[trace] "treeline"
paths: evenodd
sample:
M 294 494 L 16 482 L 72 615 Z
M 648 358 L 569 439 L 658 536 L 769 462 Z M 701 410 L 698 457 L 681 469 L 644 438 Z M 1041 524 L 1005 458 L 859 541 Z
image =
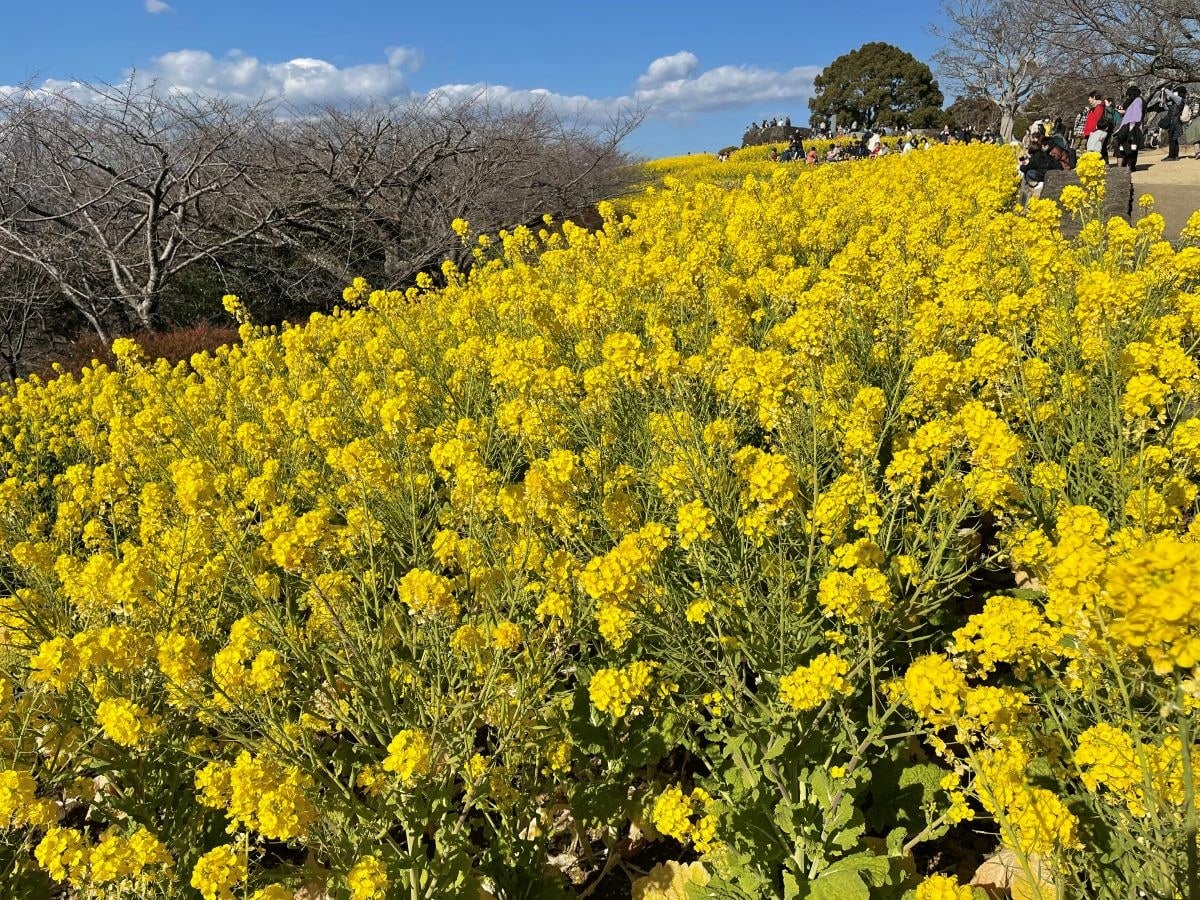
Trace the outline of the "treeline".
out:
M 483 232 L 535 221 L 540 215 L 577 216 L 624 189 L 630 168 L 621 143 L 640 120 L 635 112 L 601 123 L 565 119 L 545 106 L 518 109 L 493 107 L 481 98 L 453 102 L 440 98 L 300 110 L 272 102 L 246 105 L 215 97 L 180 93 L 130 82 L 120 86 L 90 85 L 59 92 L 25 91 L 0 97 L 0 375 L 16 378 L 83 333 L 105 342 L 117 335 L 218 318 L 221 294 L 241 293 L 260 320 L 273 321 L 328 307 L 349 280 L 360 274 L 378 286 L 404 287 L 418 272 L 435 269 L 442 259 L 468 256 L 449 223 L 462 216 Z

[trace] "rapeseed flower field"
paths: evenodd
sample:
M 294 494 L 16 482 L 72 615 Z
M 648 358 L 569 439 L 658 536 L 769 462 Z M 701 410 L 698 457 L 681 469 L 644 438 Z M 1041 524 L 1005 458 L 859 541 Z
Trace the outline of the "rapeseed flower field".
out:
M 1007 865 L 1007 890 L 1017 897 L 1200 897 L 1194 762 L 1200 687 L 1200 405 L 1200 215 L 1172 247 L 1152 211 L 1134 225 L 1097 218 L 1104 169 L 1088 156 L 1062 202 L 1085 225 L 1068 241 L 1053 201 L 1017 209 L 1014 155 L 1004 147 L 944 148 L 818 168 L 688 156 L 651 165 L 655 186 L 616 207 L 602 203 L 603 228 L 592 233 L 564 222 L 484 236 L 455 221 L 477 264 L 397 293 L 354 282 L 336 313 L 278 329 L 252 325 L 239 298 L 225 297 L 242 341 L 173 367 L 117 340 L 117 366 L 21 382 L 0 394 L 0 868 L 5 896 L 254 898 L 553 898 L 595 896 L 619 883 L 636 898 L 972 898 L 971 873 L 987 854 Z

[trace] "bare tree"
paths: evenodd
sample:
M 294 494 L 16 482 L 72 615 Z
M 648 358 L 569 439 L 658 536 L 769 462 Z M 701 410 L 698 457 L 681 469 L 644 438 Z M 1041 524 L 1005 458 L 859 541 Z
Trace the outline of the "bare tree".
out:
M 982 133 L 996 128 L 999 120 L 999 109 L 990 99 L 973 90 L 957 98 L 945 111 L 946 117 L 954 128 L 968 128 L 977 133 Z
M 1041 17 L 1047 26 L 1047 39 L 1061 51 L 1063 58 L 1077 61 L 1076 71 L 1082 68 L 1093 73 L 1107 69 L 1123 73 L 1125 79 L 1150 82 L 1152 87 L 1170 82 L 1184 83 L 1200 81 L 1200 0 L 1107 0 L 1103 4 L 1085 0 L 1061 0 L 1043 5 Z
M 121 330 L 154 328 L 164 318 L 164 307 L 192 290 L 266 283 L 277 294 L 297 297 L 289 310 L 320 308 L 352 277 L 363 273 L 379 286 L 403 286 L 447 257 L 471 259 L 449 224 L 463 216 L 482 232 L 534 222 L 541 214 L 574 215 L 622 191 L 631 181 L 621 143 L 642 118 L 636 109 L 602 122 L 559 116 L 547 105 L 496 108 L 480 96 L 453 101 L 442 96 L 350 107 L 292 109 L 263 103 L 244 106 L 218 98 L 166 91 L 131 80 L 120 86 L 81 86 L 59 93 L 28 91 L 0 98 L 0 257 L 40 276 L 103 341 Z
M 277 220 L 255 237 L 255 245 L 309 264 L 316 272 L 341 285 L 355 274 L 372 274 L 380 284 L 396 285 L 465 252 L 449 225 L 455 217 L 465 217 L 480 231 L 528 223 L 544 213 L 574 215 L 621 191 L 628 180 L 621 143 L 640 120 L 638 112 L 623 114 L 604 124 L 562 118 L 545 105 L 513 109 L 494 108 L 477 97 L 450 103 L 435 97 L 354 108 L 330 107 L 278 121 L 270 132 L 263 177 L 248 183 L 237 202 L 274 211 Z
M 1104 89 L 1117 95 L 1120 82 L 1140 81 L 1147 90 L 1166 84 L 1200 81 L 1200 0 L 1057 0 L 945 0 L 943 10 L 950 27 L 934 27 L 934 33 L 945 42 L 935 56 L 941 74 L 966 92 L 979 91 L 995 102 L 1001 113 L 1001 131 L 1008 140 L 1015 115 L 1030 99 L 1042 94 L 1041 106 L 1078 108 L 1078 104 L 1059 95 L 1085 93 L 1091 89 Z
M 1063 49 L 1051 39 L 1050 25 L 1044 10 L 1049 5 L 1042 0 L 945 0 L 942 8 L 950 27 L 934 26 L 934 33 L 945 43 L 934 55 L 940 75 L 967 93 L 974 90 L 989 98 L 999 108 L 1001 136 L 1007 141 L 1011 139 L 1016 115 L 1028 99 L 1046 86 L 1062 69 Z
M 271 113 L 264 106 L 237 106 L 220 99 L 160 91 L 153 85 L 141 87 L 132 79 L 119 87 L 93 86 L 70 92 L 15 94 L 0 103 L 0 255 L 38 267 L 103 340 L 115 315 L 136 327 L 153 327 L 164 288 L 182 271 L 244 241 L 274 221 L 275 211 L 259 207 L 250 218 L 232 213 L 222 199 L 248 177 L 255 163 L 249 144 Z
M 56 331 L 70 311 L 63 309 L 54 285 L 41 269 L 19 261 L 0 258 L 0 365 L 3 377 L 10 381 L 26 373 L 35 360 L 46 353 L 60 338 L 56 338 Z

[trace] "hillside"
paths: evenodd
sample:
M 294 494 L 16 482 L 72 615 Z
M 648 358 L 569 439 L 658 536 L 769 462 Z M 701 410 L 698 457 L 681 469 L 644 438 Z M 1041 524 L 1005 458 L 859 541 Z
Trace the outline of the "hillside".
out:
M 1196 870 L 1192 767 L 1200 633 L 1196 512 L 1200 468 L 1200 216 L 1193 216 L 1177 248 L 1161 240 L 1163 219 L 1095 221 L 1097 167 L 1085 157 L 1082 189 L 1063 198 L 1086 221 L 1077 240 L 1063 239 L 1054 203 L 1016 209 L 1012 152 L 973 145 L 818 167 L 692 157 L 652 165 L 659 182 L 593 231 L 558 223 L 489 235 L 452 223 L 476 266 L 396 293 L 354 281 L 336 312 L 280 329 L 255 326 L 239 298 L 226 296 L 241 342 L 172 366 L 118 340 L 115 365 L 0 389 L 0 636 L 0 880 L 24 895 L 256 897 L 529 897 L 713 897 L 968 898 L 970 877 L 989 858 L 1030 896 L 1171 896 Z

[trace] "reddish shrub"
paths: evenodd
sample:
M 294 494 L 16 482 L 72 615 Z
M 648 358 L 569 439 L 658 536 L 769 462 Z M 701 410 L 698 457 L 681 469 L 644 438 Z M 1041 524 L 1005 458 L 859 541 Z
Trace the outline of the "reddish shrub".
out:
M 136 332 L 127 336 L 137 342 L 149 360 L 163 358 L 172 363 L 188 359 L 197 352 L 214 350 L 220 346 L 237 342 L 240 338 L 235 327 L 202 324 L 161 331 Z M 93 361 L 99 361 L 111 367 L 116 363 L 110 347 L 104 344 L 94 335 L 86 335 L 66 347 L 55 357 L 48 360 L 38 373 L 44 377 L 53 377 L 55 373 L 51 367 L 55 363 L 59 364 L 63 371 L 77 373 L 83 368 L 92 365 Z

